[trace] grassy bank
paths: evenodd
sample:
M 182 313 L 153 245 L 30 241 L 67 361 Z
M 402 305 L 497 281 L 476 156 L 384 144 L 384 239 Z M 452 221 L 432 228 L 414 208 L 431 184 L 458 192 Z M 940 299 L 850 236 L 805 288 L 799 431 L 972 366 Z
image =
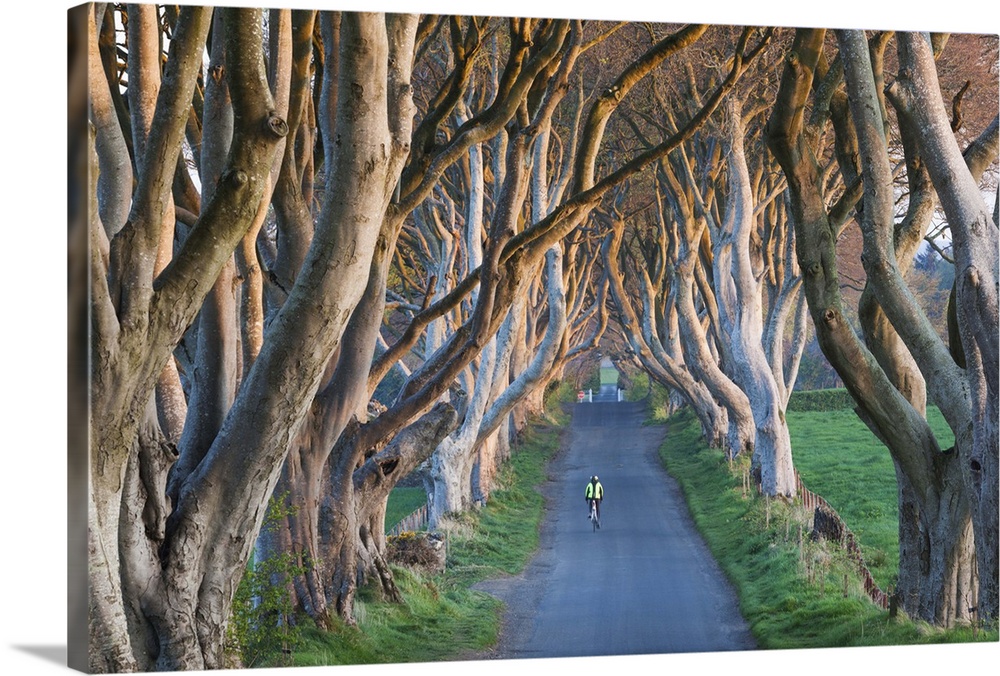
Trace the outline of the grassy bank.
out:
M 857 537 L 868 565 L 880 587 L 884 589 L 895 585 L 898 566 L 898 507 L 895 471 L 888 451 L 852 410 L 841 408 L 824 411 L 811 409 L 789 410 L 788 420 L 795 465 L 807 487 L 827 500 L 849 525 Z M 953 436 L 938 409 L 932 406 L 928 411 L 928 419 L 943 448 L 953 445 Z
M 670 417 L 667 437 L 660 454 L 667 468 L 682 486 L 695 521 L 714 554 L 736 588 L 743 613 L 762 649 L 906 645 L 980 640 L 997 641 L 997 633 L 965 628 L 945 631 L 889 614 L 868 601 L 852 565 L 838 547 L 822 542 L 812 543 L 801 528 L 808 515 L 800 508 L 745 493 L 742 481 L 743 467 L 730 467 L 720 450 L 709 449 L 701 439 L 698 421 L 687 409 Z M 845 500 L 845 516 L 851 529 L 872 538 L 868 523 L 884 521 L 895 502 L 895 493 L 880 492 L 881 497 L 873 497 L 874 490 L 859 491 L 868 502 L 858 503 L 857 513 L 879 516 L 876 520 L 854 515 Z M 847 420 L 824 413 L 824 424 L 800 420 L 797 434 L 800 445 L 805 434 L 816 434 L 818 426 L 836 438 L 847 436 Z M 814 464 L 817 476 L 833 441 L 814 443 Z M 884 466 L 870 469 L 872 476 L 885 473 Z M 843 493 L 849 493 L 850 482 L 844 476 Z M 812 489 L 830 500 L 819 486 Z M 837 454 L 850 455 L 847 447 Z M 890 552 L 882 549 L 887 560 Z M 800 458 L 810 454 L 800 451 Z
M 453 519 L 446 524 L 447 567 L 442 575 L 423 575 L 394 566 L 394 577 L 406 601 L 402 604 L 385 603 L 368 588 L 361 591 L 356 604 L 357 627 L 339 624 L 328 633 L 309 626 L 302 628 L 300 641 L 290 655 L 270 660 L 268 666 L 304 666 L 430 662 L 452 660 L 489 648 L 498 638 L 502 607 L 492 596 L 470 589 L 476 582 L 505 574 L 515 574 L 524 568 L 538 544 L 539 526 L 543 512 L 543 499 L 537 488 L 545 479 L 545 464 L 559 446 L 560 427 L 565 421 L 559 403 L 574 394 L 566 390 L 552 391 L 548 404 L 549 418 L 534 421 L 513 450 L 512 458 L 501 470 L 486 506 Z M 396 495 L 389 505 L 394 517 L 402 518 L 424 501 L 421 488 Z
M 668 392 L 662 385 L 652 382 L 647 374 L 642 371 L 633 375 L 631 379 L 631 386 L 624 394 L 626 401 L 636 402 L 645 400 L 649 410 L 646 424 L 662 424 L 668 419 L 667 407 L 668 403 Z

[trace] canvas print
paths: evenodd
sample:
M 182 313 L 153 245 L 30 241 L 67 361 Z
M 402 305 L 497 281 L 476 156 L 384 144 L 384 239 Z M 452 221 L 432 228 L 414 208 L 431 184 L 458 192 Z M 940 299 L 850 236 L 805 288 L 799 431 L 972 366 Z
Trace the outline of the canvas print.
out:
M 89 674 L 765 651 L 998 642 L 998 35 L 989 33 L 597 19 L 568 15 L 436 14 L 309 8 L 92 3 L 69 9 L 70 422 L 69 666 Z

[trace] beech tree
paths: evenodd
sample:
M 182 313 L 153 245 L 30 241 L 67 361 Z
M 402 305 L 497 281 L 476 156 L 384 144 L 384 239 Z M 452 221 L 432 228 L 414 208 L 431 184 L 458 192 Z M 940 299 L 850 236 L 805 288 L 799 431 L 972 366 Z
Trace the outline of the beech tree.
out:
M 957 363 L 963 367 L 968 390 L 967 401 L 947 401 L 953 390 L 938 389 L 937 372 L 933 372 L 932 396 L 956 432 L 956 450 L 963 467 L 963 477 L 970 504 L 975 535 L 978 582 L 978 617 L 996 618 L 998 613 L 997 504 L 998 397 L 997 387 L 998 265 L 998 236 L 997 203 L 991 215 L 977 184 L 986 167 L 996 159 L 998 144 L 998 120 L 997 116 L 964 153 L 959 150 L 939 92 L 929 36 L 909 32 L 899 36 L 901 75 L 889 91 L 904 123 L 922 131 L 918 138 L 920 156 L 926 158 L 928 174 L 942 204 L 954 238 L 957 271 L 955 301 L 962 357 Z M 926 364 L 947 364 L 941 342 L 934 342 L 934 355 L 922 351 L 925 322 L 918 324 L 922 330 L 917 334 L 890 315 L 890 319 L 923 369 L 936 370 Z M 971 418 L 971 439 L 966 435 Z
M 125 222 L 102 220 L 116 217 L 94 208 L 91 221 L 93 281 L 92 298 L 92 445 L 90 534 L 91 604 L 91 666 L 103 670 L 133 670 L 159 664 L 204 664 L 190 616 L 178 617 L 184 607 L 193 611 L 202 582 L 200 565 L 187 574 L 184 560 L 161 558 L 177 528 L 168 528 L 162 484 L 173 450 L 162 439 L 148 413 L 155 384 L 183 330 L 189 325 L 220 270 L 260 206 L 266 169 L 285 130 L 283 120 L 274 115 L 255 41 L 260 39 L 259 15 L 234 11 L 225 37 L 230 51 L 240 53 L 233 70 L 240 76 L 230 89 L 242 120 L 234 128 L 234 145 L 223 178 L 181 251 L 153 282 L 156 257 L 169 204 L 171 172 L 175 169 L 211 12 L 201 8 L 184 8 L 178 19 L 143 156 L 152 160 L 138 162 L 137 187 Z M 91 45 L 104 18 L 103 7 L 96 7 L 91 22 Z M 91 92 L 108 91 L 108 80 L 91 72 Z M 148 654 L 150 642 L 176 646 L 177 653 Z M 115 149 L 112 164 L 131 165 L 120 144 Z M 111 232 L 108 258 L 101 255 L 101 242 Z M 95 105 L 106 106 L 110 97 L 91 95 Z M 204 247 L 212 239 L 223 242 L 222 251 Z M 184 597 L 184 602 L 169 608 L 167 596 Z M 131 178 L 117 189 L 130 195 Z M 109 162 L 97 161 L 92 177 Z M 227 236 L 234 246 L 224 251 Z
M 923 316 L 900 279 L 897 256 L 915 253 L 907 238 L 922 236 L 928 221 L 922 200 L 930 197 L 919 148 L 928 129 L 906 125 L 907 108 L 900 110 L 901 129 L 913 191 L 906 219 L 898 226 L 892 217 L 892 182 L 886 158 L 886 107 L 876 83 L 882 80 L 884 51 L 893 35 L 843 32 L 838 35 L 839 55 L 834 63 L 827 61 L 824 30 L 797 30 L 769 126 L 769 143 L 787 178 L 796 233 L 796 254 L 803 273 L 809 308 L 823 350 L 856 401 L 858 414 L 887 446 L 896 466 L 900 489 L 900 563 L 899 592 L 903 609 L 912 615 L 943 626 L 968 619 L 977 604 L 979 579 L 995 577 L 996 567 L 975 569 L 970 497 L 963 479 L 971 460 L 970 434 L 974 427 L 968 387 L 960 365 Z M 836 237 L 856 207 L 865 241 L 863 259 L 872 293 L 891 325 L 872 326 L 880 315 L 871 309 L 862 316 L 868 327 L 863 341 L 847 321 L 836 266 Z M 823 129 L 831 122 L 835 130 L 835 162 L 844 188 L 838 200 L 830 200 L 822 177 L 824 152 L 818 145 Z M 924 382 L 935 391 L 929 392 L 956 434 L 955 449 L 942 450 L 924 418 Z M 907 48 L 916 38 L 899 34 L 901 75 L 909 73 Z M 920 105 L 942 107 L 940 90 L 924 89 Z M 957 174 L 975 182 L 967 167 Z M 991 312 L 987 297 L 978 312 Z M 806 118 L 806 102 L 812 103 L 810 117 Z M 899 353 L 903 343 L 909 355 Z M 985 607 L 982 616 L 995 612 Z
M 154 263 L 182 143 L 212 10 L 186 7 L 178 15 L 144 155 L 158 161 L 141 163 L 128 219 L 111 240 L 107 263 L 100 255 L 104 225 L 93 209 L 94 268 L 108 273 L 93 275 L 93 358 L 91 564 L 92 667 L 102 670 L 197 668 L 223 666 L 222 639 L 234 588 L 246 563 L 291 440 L 304 417 L 325 368 L 361 295 L 377 237 L 369 223 L 372 214 L 385 213 L 389 185 L 401 171 L 408 140 L 393 132 L 406 126 L 413 110 L 407 88 L 388 88 L 390 54 L 405 47 L 416 26 L 415 18 L 351 14 L 342 23 L 343 53 L 337 75 L 355 86 L 352 97 L 339 97 L 336 107 L 337 150 L 328 154 L 328 172 L 344 190 L 329 192 L 300 275 L 271 322 L 263 344 L 215 438 L 197 462 L 179 462 L 171 479 L 176 487 L 169 502 L 162 487 L 173 452 L 147 413 L 157 378 L 223 268 L 261 210 L 278 141 L 289 132 L 285 120 L 278 115 L 264 74 L 262 13 L 248 10 L 222 10 L 226 65 L 224 71 L 233 108 L 233 133 L 226 165 L 193 228 L 163 271 L 154 277 Z M 92 91 L 110 87 L 107 78 L 90 78 Z M 101 12 L 95 12 L 90 40 L 95 41 Z M 361 109 L 384 115 L 357 115 Z M 386 29 L 410 25 L 400 33 Z
M 630 246 L 621 247 L 615 234 L 610 251 L 618 251 L 637 289 L 631 300 L 623 287 L 615 296 L 619 305 L 632 303 L 628 313 L 642 318 L 643 345 L 635 351 L 647 362 L 655 356 L 660 370 L 674 380 L 665 383 L 685 396 L 701 414 L 709 441 L 724 446 L 730 458 L 743 454 L 750 456 L 763 491 L 769 495 L 793 496 L 796 488 L 784 408 L 791 385 L 786 379 L 785 352 L 774 345 L 784 345 L 785 324 L 798 287 L 793 268 L 781 265 L 781 254 L 766 254 L 756 243 L 768 239 L 777 243 L 785 223 L 772 205 L 780 195 L 780 179 L 763 177 L 772 173 L 767 156 L 755 154 L 752 180 L 744 147 L 746 120 L 760 110 L 742 111 L 750 90 L 745 78 L 742 92 L 733 91 L 723 103 L 721 120 L 713 120 L 693 139 L 657 165 L 655 200 L 648 206 L 636 206 Z M 706 79 L 705 68 L 687 63 L 686 76 L 679 79 L 692 106 L 699 106 L 698 77 Z M 661 123 L 648 113 L 641 118 L 656 126 L 674 125 L 672 108 L 659 100 Z M 711 429 L 725 420 L 726 434 Z M 801 330 L 793 356 L 802 351 Z M 765 300 L 765 278 L 770 284 Z M 770 318 L 766 336 L 764 318 Z M 756 86 L 768 81 L 758 77 Z

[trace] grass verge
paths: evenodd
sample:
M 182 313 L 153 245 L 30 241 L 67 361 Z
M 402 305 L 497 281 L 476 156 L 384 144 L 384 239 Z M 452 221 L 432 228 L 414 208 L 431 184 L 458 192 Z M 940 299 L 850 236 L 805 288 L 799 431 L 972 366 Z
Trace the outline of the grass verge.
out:
M 646 373 L 640 372 L 631 377 L 631 385 L 624 393 L 626 401 L 634 402 L 646 400 L 648 407 L 648 416 L 645 424 L 650 425 L 663 424 L 668 418 L 668 405 L 669 393 L 661 384 L 652 381 Z
M 701 437 L 698 421 L 687 408 L 671 417 L 661 456 L 669 472 L 679 481 L 695 522 L 720 565 L 736 588 L 742 612 L 762 649 L 772 649 L 906 645 L 999 640 L 997 632 L 963 627 L 945 631 L 901 617 L 894 618 L 868 601 L 853 566 L 839 548 L 824 542 L 811 542 L 801 528 L 807 516 L 800 507 L 743 493 L 742 467 L 730 467 L 721 451 L 708 448 Z M 864 528 L 862 523 L 847 521 L 855 533 Z
M 403 604 L 384 603 L 367 587 L 358 594 L 355 611 L 357 626 L 337 625 L 328 633 L 306 626 L 294 654 L 267 666 L 308 666 L 432 662 L 460 659 L 494 645 L 499 635 L 502 606 L 493 596 L 470 589 L 477 581 L 522 571 L 537 547 L 544 500 L 537 488 L 545 479 L 545 465 L 558 448 L 561 429 L 567 419 L 560 406 L 575 395 L 565 386 L 551 391 L 547 400 L 548 417 L 533 421 L 512 450 L 512 458 L 500 469 L 496 484 L 485 507 L 450 518 L 445 528 L 448 551 L 446 571 L 441 575 L 427 576 L 396 566 L 393 574 L 405 600 Z

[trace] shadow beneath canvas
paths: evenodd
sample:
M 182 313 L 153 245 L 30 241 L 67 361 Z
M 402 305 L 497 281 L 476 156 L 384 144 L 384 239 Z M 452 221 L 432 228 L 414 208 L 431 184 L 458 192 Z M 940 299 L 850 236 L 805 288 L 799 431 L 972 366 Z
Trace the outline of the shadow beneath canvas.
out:
M 11 647 L 22 652 L 56 664 L 60 666 L 67 666 L 68 650 L 67 645 L 13 645 Z

